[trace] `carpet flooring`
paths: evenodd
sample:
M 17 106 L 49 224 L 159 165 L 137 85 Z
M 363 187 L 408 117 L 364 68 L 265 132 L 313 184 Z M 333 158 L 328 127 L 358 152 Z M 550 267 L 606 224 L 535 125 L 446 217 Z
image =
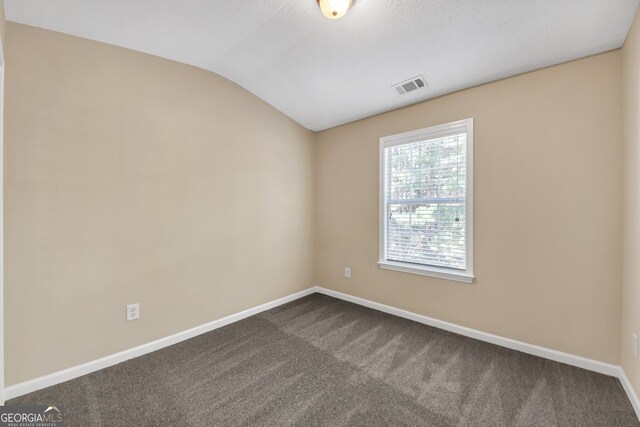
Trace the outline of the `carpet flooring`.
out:
M 85 376 L 11 400 L 8 405 L 53 404 L 64 406 L 65 426 L 259 426 L 263 425 L 396 426 L 640 426 L 632 407 L 618 379 L 540 358 L 461 336 L 319 294 L 314 294 L 187 341 Z

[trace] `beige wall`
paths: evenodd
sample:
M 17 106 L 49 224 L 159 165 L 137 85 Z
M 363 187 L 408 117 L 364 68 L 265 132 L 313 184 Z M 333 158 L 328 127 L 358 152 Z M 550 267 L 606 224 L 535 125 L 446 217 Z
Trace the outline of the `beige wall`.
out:
M 11 23 L 7 25 L 5 177 L 6 253 L 5 265 L 6 385 L 10 385 L 120 351 L 304 289 L 312 285 L 313 157 L 314 135 L 235 84 L 206 71 L 124 49 Z M 141 320 L 125 323 L 125 304 L 140 302 Z
M 6 22 L 5 18 L 4 9 L 4 0 L 0 0 L 0 42 L 4 50 L 5 30 Z
M 621 292 L 622 133 L 621 52 L 615 51 L 481 86 L 322 132 L 318 137 L 316 164 L 317 267 L 316 282 L 322 286 L 494 334 L 606 362 L 619 364 Z M 378 146 L 380 137 L 470 117 L 474 117 L 475 183 L 475 271 L 477 280 L 471 285 L 379 269 L 378 262 Z M 343 267 L 352 267 L 352 279 L 343 278 Z
M 4 15 L 4 0 L 0 0 L 0 43 L 2 43 L 2 47 L 4 51 L 4 44 L 5 46 L 4 40 L 5 40 L 4 36 L 4 32 L 6 24 L 6 21 Z
M 636 21 L 635 42 L 628 41 L 624 51 L 611 52 L 470 89 L 314 135 L 236 85 L 209 72 L 132 51 L 12 23 L 7 25 L 7 68 L 5 142 L 5 272 L 6 384 L 10 385 L 123 350 L 300 290 L 312 283 L 503 336 L 615 364 L 621 362 L 638 389 L 638 364 L 627 355 L 631 324 L 638 330 L 638 315 L 627 302 L 640 299 L 633 262 L 625 263 L 625 315 L 620 339 L 622 230 L 622 75 L 624 58 L 625 86 L 626 141 L 626 195 L 638 193 L 638 50 Z M 470 285 L 378 269 L 378 139 L 383 136 L 470 117 L 475 118 L 475 265 L 477 281 Z M 625 204 L 627 236 L 637 236 L 640 201 L 632 195 Z M 124 305 L 141 302 L 141 320 L 124 323 Z M 640 251 L 640 238 L 625 240 L 626 259 Z M 352 267 L 352 279 L 343 278 L 343 267 Z
M 624 193 L 623 224 L 624 230 L 623 293 L 621 349 L 621 364 L 637 393 L 640 393 L 640 361 L 632 355 L 630 346 L 632 333 L 640 334 L 640 12 L 638 12 L 622 52 L 623 62 L 623 84 L 624 92 L 623 99 L 624 121 Z

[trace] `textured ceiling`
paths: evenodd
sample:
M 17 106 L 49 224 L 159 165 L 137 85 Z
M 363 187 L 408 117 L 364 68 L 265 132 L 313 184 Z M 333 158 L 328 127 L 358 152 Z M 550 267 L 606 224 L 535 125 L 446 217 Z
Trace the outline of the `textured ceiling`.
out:
M 4 0 L 8 20 L 100 41 L 171 59 L 213 71 L 239 84 L 309 129 L 318 131 L 472 86 L 619 47 L 624 43 L 639 0 L 354 0 L 353 7 L 342 20 L 332 21 L 323 17 L 315 0 L 188 0 Z M 426 78 L 429 88 L 398 96 L 390 86 L 420 74 Z

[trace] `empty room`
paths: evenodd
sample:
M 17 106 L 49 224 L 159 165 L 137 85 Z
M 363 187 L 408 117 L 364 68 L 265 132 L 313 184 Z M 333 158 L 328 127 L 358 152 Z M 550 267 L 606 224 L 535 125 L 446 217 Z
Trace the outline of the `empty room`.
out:
M 638 0 L 203 0 L 0 0 L 0 380 L 0 427 L 137 426 L 640 426 L 640 13 Z

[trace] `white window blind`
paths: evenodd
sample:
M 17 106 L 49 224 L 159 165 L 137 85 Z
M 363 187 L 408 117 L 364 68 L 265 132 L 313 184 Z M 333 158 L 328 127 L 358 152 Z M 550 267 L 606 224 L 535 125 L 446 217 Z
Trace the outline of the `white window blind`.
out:
M 404 271 L 417 270 L 421 274 L 431 271 L 438 277 L 453 278 L 461 275 L 465 280 L 472 276 L 471 242 L 469 217 L 472 205 L 469 173 L 472 120 L 457 122 L 381 139 L 381 217 L 381 267 L 398 266 Z

